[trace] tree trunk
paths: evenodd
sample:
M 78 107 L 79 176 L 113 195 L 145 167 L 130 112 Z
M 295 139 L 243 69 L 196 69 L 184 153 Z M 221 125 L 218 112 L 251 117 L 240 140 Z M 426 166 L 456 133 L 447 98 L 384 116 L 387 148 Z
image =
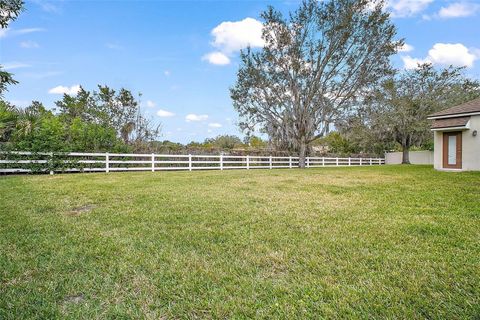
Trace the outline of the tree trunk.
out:
M 409 147 L 405 147 L 404 145 L 402 152 L 403 152 L 402 159 L 402 164 L 410 164 L 409 157 Z
M 302 141 L 300 144 L 299 157 L 299 168 L 305 168 L 306 152 L 306 143 Z

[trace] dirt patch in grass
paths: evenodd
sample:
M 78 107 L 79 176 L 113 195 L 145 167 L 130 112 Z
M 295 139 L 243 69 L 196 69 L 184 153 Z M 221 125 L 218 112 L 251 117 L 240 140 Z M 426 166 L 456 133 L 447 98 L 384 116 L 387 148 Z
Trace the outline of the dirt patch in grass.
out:
M 86 299 L 82 293 L 74 295 L 67 296 L 61 301 L 60 305 L 60 309 L 63 314 L 63 315 L 67 315 L 70 311 L 69 311 L 71 307 L 74 307 L 75 305 L 79 305 L 85 302 Z
M 65 297 L 63 301 L 64 304 L 78 304 L 84 301 L 85 299 L 84 295 L 83 294 L 79 294 L 77 295 L 73 295 Z
M 96 208 L 96 206 L 92 204 L 89 204 L 85 205 L 73 208 L 73 209 L 66 213 L 68 214 L 66 215 L 75 216 L 91 212 L 92 210 Z

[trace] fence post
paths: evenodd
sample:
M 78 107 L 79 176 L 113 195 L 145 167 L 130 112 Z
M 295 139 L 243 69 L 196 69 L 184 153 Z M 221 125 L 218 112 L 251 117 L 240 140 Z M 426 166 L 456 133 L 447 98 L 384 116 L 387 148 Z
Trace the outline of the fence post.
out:
M 291 170 L 292 166 L 292 156 L 289 156 L 289 167 Z
M 339 166 L 339 159 L 337 156 L 336 161 L 336 166 Z
M 188 162 L 189 167 L 189 171 L 192 171 L 192 156 L 191 154 L 187 155 L 189 156 L 188 158 L 189 164 Z
M 153 152 L 151 155 L 151 171 L 154 172 L 155 170 L 155 156 Z
M 307 161 L 306 165 L 308 169 L 310 166 L 310 157 L 306 157 L 306 163 Z
M 369 159 L 369 164 L 372 165 L 372 158 Z
M 106 173 L 109 173 L 109 155 L 108 151 L 105 155 L 105 169 Z
M 272 157 L 270 154 L 269 161 L 269 169 L 272 169 Z
M 348 166 L 351 166 L 351 159 L 349 156 L 348 161 Z
M 53 166 L 54 164 L 54 156 L 52 151 L 50 154 L 50 165 Z M 54 172 L 51 167 L 50 173 L 49 171 L 50 175 L 53 175 L 54 173 Z
M 359 158 L 360 162 L 359 163 L 360 166 L 362 166 L 362 158 Z
M 250 167 L 250 160 L 249 155 L 246 155 L 246 167 L 248 171 Z
M 220 156 L 220 170 L 223 170 L 223 153 L 221 153 Z
M 325 159 L 326 158 L 322 157 L 322 165 L 324 168 L 325 164 Z
M 379 157 L 378 162 L 378 164 L 381 165 L 381 159 Z

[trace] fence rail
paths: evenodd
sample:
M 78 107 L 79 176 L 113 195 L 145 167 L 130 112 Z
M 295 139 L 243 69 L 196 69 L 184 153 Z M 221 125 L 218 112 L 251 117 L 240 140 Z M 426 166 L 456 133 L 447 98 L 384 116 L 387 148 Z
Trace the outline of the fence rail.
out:
M 237 156 L 224 154 L 214 155 L 193 155 L 151 154 L 103 153 L 83 153 L 73 152 L 69 153 L 21 152 L 0 152 L 0 173 L 14 173 L 47 172 L 93 172 L 140 171 L 189 170 L 187 171 L 200 170 L 261 169 L 294 168 L 299 166 L 299 157 L 291 156 Z M 306 168 L 337 166 L 360 166 L 381 165 L 385 164 L 385 158 L 355 158 L 321 157 L 306 157 Z

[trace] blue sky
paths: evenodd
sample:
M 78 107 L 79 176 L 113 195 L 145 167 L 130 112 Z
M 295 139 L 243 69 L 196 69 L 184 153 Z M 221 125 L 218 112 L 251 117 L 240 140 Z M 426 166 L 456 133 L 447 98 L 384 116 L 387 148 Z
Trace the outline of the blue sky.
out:
M 193 140 L 198 141 L 224 133 L 241 135 L 236 126 L 237 117 L 229 97 L 229 87 L 233 85 L 238 67 L 238 51 L 249 43 L 253 46 L 261 46 L 259 15 L 270 3 L 285 13 L 298 7 L 298 1 L 70 1 L 38 1 L 26 2 L 26 10 L 7 30 L 0 33 L 0 63 L 13 73 L 20 83 L 9 88 L 6 98 L 18 105 L 25 106 L 32 100 L 40 100 L 48 107 L 54 107 L 54 101 L 61 99 L 61 92 L 74 92 L 79 84 L 92 91 L 100 83 L 116 88 L 124 87 L 136 92 L 141 92 L 142 110 L 149 117 L 163 125 L 161 138 L 185 143 Z M 480 18 L 480 2 L 420 0 L 390 0 L 388 7 L 398 28 L 398 38 L 405 38 L 407 45 L 392 61 L 399 68 L 412 68 L 419 61 L 429 61 L 439 66 L 451 64 L 468 66 L 467 74 L 480 80 Z

